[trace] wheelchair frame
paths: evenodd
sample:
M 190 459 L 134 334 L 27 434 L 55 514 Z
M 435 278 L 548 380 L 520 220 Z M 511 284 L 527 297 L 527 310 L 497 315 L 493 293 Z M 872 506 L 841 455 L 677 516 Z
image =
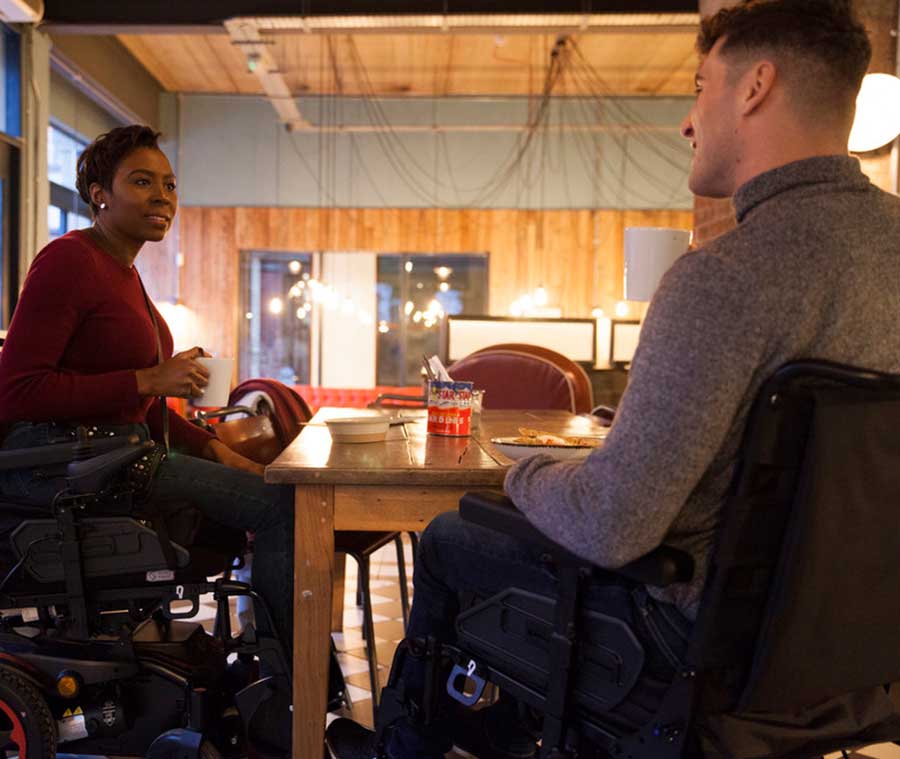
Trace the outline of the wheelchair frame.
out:
M 25 616 L 9 615 L 0 624 L 0 666 L 12 668 L 37 686 L 60 726 L 60 713 L 69 714 L 81 704 L 59 691 L 64 676 L 79 685 L 78 694 L 108 684 L 122 683 L 144 671 L 182 683 L 184 708 L 181 723 L 170 727 L 144 748 L 153 759 L 196 755 L 208 733 L 220 731 L 212 707 L 231 702 L 241 720 L 230 719 L 230 733 L 218 735 L 227 742 L 242 740 L 259 709 L 270 699 L 284 697 L 285 712 L 291 691 L 291 670 L 278 639 L 257 635 L 252 626 L 235 638 L 231 632 L 229 599 L 240 596 L 251 597 L 270 619 L 268 609 L 248 584 L 230 580 L 223 555 L 224 577 L 210 582 L 187 565 L 178 566 L 188 553 L 169 541 L 164 529 L 150 532 L 133 515 L 133 489 L 115 480 L 127 466 L 144 467 L 154 443 L 141 443 L 136 436 L 92 439 L 80 428 L 75 441 L 0 453 L 0 469 L 49 467 L 64 488 L 43 515 L 33 503 L 3 503 L 29 519 L 27 524 L 47 527 L 47 535 L 29 543 L 0 586 L 0 610 L 25 610 Z M 157 566 L 144 574 L 145 582 L 125 582 L 123 587 L 101 587 L 110 570 L 90 575 L 82 549 L 85 532 L 100 522 L 116 521 L 133 523 L 143 567 Z M 196 663 L 171 658 L 180 644 L 186 650 L 199 644 L 202 664 L 224 663 L 233 653 L 243 662 L 258 658 L 271 674 L 261 680 L 252 676 L 233 694 L 193 686 L 186 675 Z M 14 575 L 34 562 L 31 548 L 45 540 L 58 546 L 64 580 L 44 590 L 39 583 L 13 584 Z M 185 623 L 199 610 L 200 596 L 211 592 L 217 607 L 215 628 L 208 644 L 196 637 L 209 637 L 197 623 Z M 112 734 L 100 727 L 91 735 L 82 723 L 81 735 L 72 744 L 79 752 L 108 753 Z M 87 515 L 100 504 L 115 518 Z M 174 604 L 190 602 L 188 611 L 175 611 Z M 212 680 L 221 683 L 226 674 L 223 670 Z M 22 629 L 38 630 L 37 635 L 23 635 Z
M 896 451 L 891 424 L 900 419 L 900 377 L 821 361 L 801 361 L 785 365 L 762 386 L 750 415 L 738 465 L 682 671 L 677 671 L 651 718 L 634 732 L 625 732 L 577 709 L 573 698 L 582 588 L 593 567 L 545 537 L 500 493 L 469 493 L 459 503 L 462 518 L 540 546 L 551 555 L 559 571 L 560 593 L 553 601 L 548 669 L 554 674 L 545 690 L 525 682 L 484 652 L 486 641 L 466 624 L 478 609 L 504 603 L 505 590 L 457 616 L 457 645 L 443 645 L 434 640 L 405 642 L 393 666 L 376 737 L 380 753 L 385 747 L 385 728 L 400 717 L 411 716 L 427 723 L 438 713 L 438 702 L 445 692 L 466 706 L 474 705 L 489 681 L 544 715 L 541 759 L 564 759 L 596 754 L 614 759 L 672 759 L 703 754 L 694 727 L 699 716 L 737 713 L 771 703 L 774 710 L 808 705 L 813 682 L 819 699 L 840 697 L 862 687 L 877 690 L 900 675 L 900 656 L 892 645 L 873 653 L 855 650 L 852 666 L 821 667 L 807 683 L 783 683 L 784 648 L 774 643 L 770 629 L 799 590 L 811 590 L 795 560 L 799 546 L 820 558 L 833 548 L 821 535 L 813 535 L 797 514 L 811 514 L 820 503 L 811 482 L 817 477 L 842 477 L 846 472 L 824 475 L 815 468 L 812 441 L 830 439 L 813 424 L 840 417 L 841 407 L 824 417 L 837 398 L 855 409 L 869 402 L 873 408 L 854 433 L 884 451 Z M 882 499 L 900 494 L 889 473 L 872 485 L 870 470 L 865 485 L 847 502 L 832 498 L 829 515 L 844 525 L 868 517 L 879 532 L 892 536 L 890 508 L 884 509 Z M 777 754 L 782 757 L 817 757 L 834 750 L 900 739 L 900 715 L 841 733 L 812 735 L 799 747 Z M 664 546 L 613 572 L 637 583 L 660 587 L 691 579 L 692 559 L 685 553 Z M 412 713 L 398 677 L 402 657 L 411 654 L 428 658 L 424 703 Z M 880 629 L 895 629 L 900 617 L 895 604 L 882 600 L 880 608 L 863 598 L 854 608 L 868 611 L 867 623 Z M 829 607 L 829 632 L 838 646 L 853 642 L 839 622 L 846 610 Z M 802 646 L 806 621 L 794 619 L 778 626 L 779 634 Z M 513 645 L 498 629 L 493 639 L 496 651 Z M 900 537 L 888 537 L 889 542 L 900 556 Z M 451 667 L 449 679 L 443 676 L 447 662 Z M 875 419 L 882 425 L 868 432 Z

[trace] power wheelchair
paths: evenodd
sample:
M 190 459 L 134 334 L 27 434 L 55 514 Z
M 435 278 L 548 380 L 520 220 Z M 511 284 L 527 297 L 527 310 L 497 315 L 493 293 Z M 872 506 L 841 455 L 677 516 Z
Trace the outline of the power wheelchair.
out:
M 454 645 L 428 640 L 407 640 L 398 650 L 379 717 L 375 751 L 382 754 L 391 722 L 406 715 L 426 723 L 446 708 L 447 695 L 467 706 L 475 705 L 488 682 L 515 699 L 534 717 L 541 733 L 541 758 L 674 759 L 681 757 L 814 757 L 867 744 L 900 740 L 900 719 L 889 698 L 890 683 L 900 679 L 900 602 L 900 536 L 895 513 L 900 501 L 900 377 L 826 362 L 800 361 L 785 365 L 764 383 L 751 410 L 732 486 L 721 520 L 698 614 L 681 667 L 639 724 L 624 725 L 614 709 L 629 697 L 644 665 L 644 650 L 627 624 L 580 606 L 584 583 L 597 569 L 541 535 L 501 493 L 470 493 L 459 503 L 462 518 L 540 544 L 556 565 L 559 577 L 559 596 L 546 598 L 515 587 L 474 603 L 457 616 Z M 664 546 L 615 572 L 637 583 L 662 587 L 691 579 L 694 565 L 689 555 Z M 397 676 L 404 656 L 424 657 L 428 665 L 424 703 L 412 704 Z M 870 693 L 868 716 L 835 706 L 841 698 Z M 734 726 L 755 721 L 764 732 L 733 732 Z M 780 730 L 777 714 L 791 715 Z
M 0 756 L 16 755 L 21 759 L 54 759 L 60 743 L 71 753 L 145 757 L 152 759 L 211 759 L 215 757 L 284 757 L 290 755 L 287 727 L 290 723 L 290 667 L 279 640 L 250 626 L 235 636 L 230 627 L 229 599 L 249 596 L 266 615 L 265 606 L 247 583 L 231 581 L 229 571 L 244 551 L 245 534 L 206 522 L 196 511 L 171 504 L 145 505 L 136 496 L 155 460 L 154 444 L 126 435 L 107 436 L 98 428 L 79 427 L 70 432 L 71 440 L 38 447 L 0 451 L 0 470 L 37 469 L 56 494 L 48 502 L 4 501 L 0 505 L 0 623 Z M 211 636 L 194 620 L 201 595 L 211 593 L 217 606 L 214 632 Z

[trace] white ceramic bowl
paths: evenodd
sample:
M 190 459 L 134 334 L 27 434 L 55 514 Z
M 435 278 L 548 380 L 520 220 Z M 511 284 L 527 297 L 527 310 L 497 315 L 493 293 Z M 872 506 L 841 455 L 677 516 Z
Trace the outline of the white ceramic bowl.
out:
M 349 443 L 367 443 L 385 441 L 390 425 L 390 418 L 366 417 L 353 417 L 351 418 L 338 418 L 325 421 L 334 442 Z
M 588 456 L 598 446 L 548 445 L 537 445 L 514 442 L 519 438 L 511 437 L 504 438 L 492 438 L 491 442 L 498 451 L 512 460 L 516 460 L 539 454 L 547 454 L 559 460 L 571 460 L 582 459 Z

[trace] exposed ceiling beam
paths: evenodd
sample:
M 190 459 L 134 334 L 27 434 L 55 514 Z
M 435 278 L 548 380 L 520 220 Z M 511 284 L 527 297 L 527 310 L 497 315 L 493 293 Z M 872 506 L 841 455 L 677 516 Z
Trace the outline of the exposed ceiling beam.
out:
M 266 42 L 262 37 L 257 26 L 253 23 L 239 19 L 224 22 L 233 44 L 240 46 L 248 61 L 248 68 L 257 76 L 270 102 L 278 114 L 280 121 L 290 129 L 302 129 L 310 126 L 301 113 L 274 59 L 270 53 Z
M 0 20 L 10 23 L 35 23 L 40 21 L 43 13 L 43 3 L 39 0 L 0 0 Z
M 125 2 L 111 2 L 107 0 L 45 0 L 44 19 L 58 33 L 65 24 L 91 28 L 92 33 L 105 26 L 138 27 L 148 31 L 155 28 L 220 26 L 227 19 L 242 16 L 296 16 L 299 10 L 304 17 L 333 16 L 441 15 L 449 16 L 479 14 L 571 14 L 696 13 L 698 0 L 305 0 L 302 4 L 295 0 L 192 0 L 185 2 L 150 0 L 129 0 Z
M 550 34 L 643 32 L 660 33 L 695 31 L 700 19 L 696 12 L 688 13 L 566 14 L 562 13 L 520 14 L 395 15 L 252 17 L 243 20 L 251 22 L 263 33 L 272 34 L 301 32 L 317 34 L 420 34 L 424 33 L 483 34 L 487 33 L 520 34 L 546 33 Z

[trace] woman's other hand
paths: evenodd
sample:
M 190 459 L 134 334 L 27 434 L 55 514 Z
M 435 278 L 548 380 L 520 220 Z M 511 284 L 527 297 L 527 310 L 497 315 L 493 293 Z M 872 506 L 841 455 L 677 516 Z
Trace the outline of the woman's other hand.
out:
M 233 451 L 220 441 L 216 439 L 212 439 L 206 444 L 202 455 L 209 460 L 216 461 L 227 466 L 261 476 L 264 474 L 264 466 L 245 457 Z
M 195 347 L 176 354 L 166 361 L 153 367 L 136 371 L 138 393 L 142 396 L 156 396 L 161 395 L 186 398 L 199 397 L 208 383 L 209 372 L 203 365 L 197 362 L 196 358 L 208 355 L 199 347 Z

